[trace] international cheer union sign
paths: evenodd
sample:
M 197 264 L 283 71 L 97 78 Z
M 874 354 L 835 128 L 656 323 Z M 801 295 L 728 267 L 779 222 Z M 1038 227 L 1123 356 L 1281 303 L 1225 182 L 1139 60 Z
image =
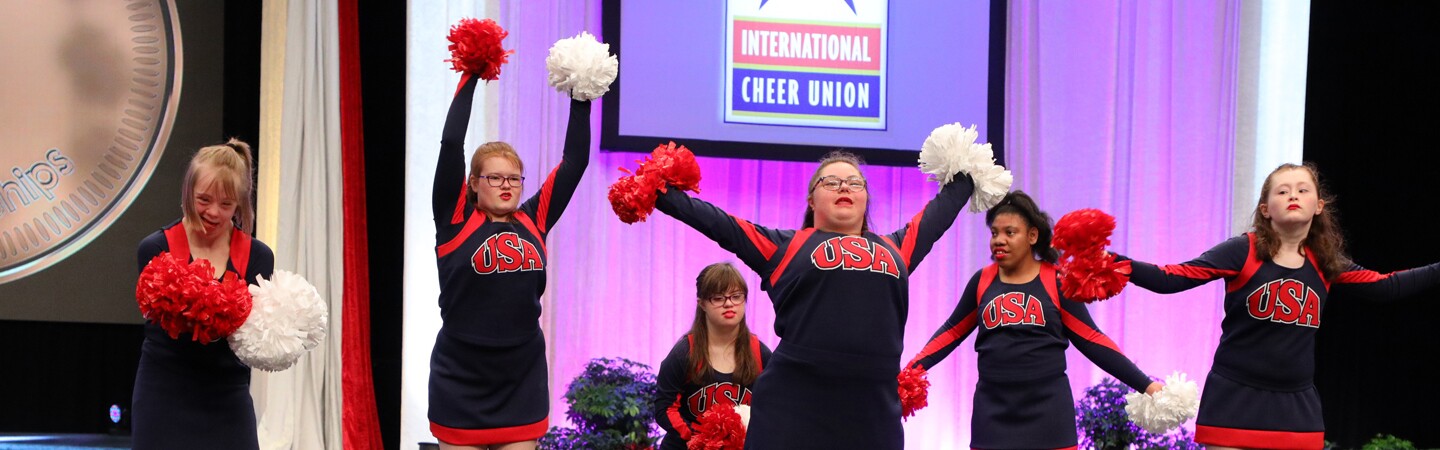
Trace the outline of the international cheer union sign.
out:
M 886 129 L 886 117 L 887 1 L 859 0 L 728 0 L 726 19 L 725 94 L 725 122 L 740 123 L 862 129 Z

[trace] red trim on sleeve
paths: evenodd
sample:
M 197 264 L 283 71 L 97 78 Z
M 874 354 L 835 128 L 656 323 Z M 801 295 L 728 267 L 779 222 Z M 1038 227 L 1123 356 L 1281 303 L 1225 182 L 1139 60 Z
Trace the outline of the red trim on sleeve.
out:
M 906 235 L 903 244 L 900 248 L 901 256 L 907 268 L 911 265 L 910 263 L 911 257 L 915 248 L 918 235 L 918 229 L 924 214 L 923 210 L 916 214 L 906 226 Z
M 1123 355 L 1123 353 L 1117 344 L 1106 335 L 1091 327 L 1083 321 L 1075 317 L 1065 310 L 1057 293 L 1056 280 L 1058 276 L 1056 268 L 1052 264 L 1044 263 L 1041 270 L 1042 283 L 1059 311 L 1064 326 L 1082 338 L 1095 344 L 1103 346 Z
M 1390 277 L 1393 273 L 1382 274 L 1372 270 L 1358 270 L 1343 272 L 1336 278 L 1335 283 L 1350 284 L 1359 284 L 1379 282 Z
M 455 92 L 451 97 L 458 96 L 464 85 L 465 85 L 472 75 L 468 73 L 462 73 L 462 77 L 460 79 Z
M 684 393 L 676 394 L 676 399 L 666 410 L 667 419 L 671 422 L 671 426 L 675 429 L 682 440 L 689 441 L 692 435 L 692 431 L 688 425 L 684 420 L 680 410 L 683 403 L 683 399 Z
M 555 176 L 558 171 L 559 165 L 552 169 L 541 189 L 539 203 L 537 209 L 536 225 L 541 232 L 548 232 L 548 211 L 550 206 Z M 537 237 L 541 235 L 537 233 Z M 561 164 L 564 163 L 562 159 Z
M 1238 275 L 1236 271 L 1178 264 L 1174 265 L 1170 265 L 1160 266 L 1160 269 L 1168 275 L 1179 276 L 1200 280 L 1211 280 L 1219 278 L 1226 278 Z
M 758 232 L 752 223 L 746 220 L 731 215 L 731 217 L 742 230 L 750 241 L 757 249 L 766 260 L 770 259 L 778 247 L 765 236 Z
M 758 337 L 752 334 L 750 337 L 750 345 L 753 357 L 756 364 L 757 371 L 763 371 L 763 366 L 762 347 Z
M 1210 445 L 1241 448 L 1298 449 L 1311 449 L 1322 448 L 1324 444 L 1324 432 L 1299 432 L 1243 429 L 1196 425 L 1195 442 Z
M 1254 233 L 1247 233 L 1248 247 L 1246 261 L 1240 273 L 1226 282 L 1226 293 L 1236 291 L 1245 285 L 1259 269 L 1263 263 L 1259 258 L 1255 249 L 1255 237 Z
M 546 247 L 544 235 L 543 236 L 534 221 L 527 215 L 523 212 L 517 211 L 512 215 L 517 221 L 535 236 L 541 248 L 541 251 L 548 255 L 548 250 Z
M 474 446 L 528 441 L 540 439 L 547 431 L 549 426 L 549 421 L 548 417 L 531 424 L 508 427 L 487 429 L 466 429 L 452 428 L 430 422 L 430 428 L 433 435 L 438 439 L 448 444 Z
M 907 364 L 907 368 L 913 368 L 920 361 L 933 355 L 944 348 L 959 340 L 975 328 L 977 319 L 977 311 L 969 313 L 956 325 L 946 330 L 926 344 L 918 354 Z
M 816 231 L 813 227 L 798 231 L 793 237 L 787 247 L 786 253 L 772 274 L 769 280 L 770 285 L 774 286 L 793 257 L 803 245 L 806 240 Z
M 462 183 L 462 188 L 454 211 L 451 220 L 451 224 L 458 224 L 465 220 L 464 215 L 466 201 L 466 197 L 468 193 L 468 183 Z
M 449 241 L 437 247 L 437 258 L 444 257 L 456 249 L 477 229 L 486 221 L 486 215 L 482 213 L 476 213 L 471 215 L 460 232 L 453 238 Z

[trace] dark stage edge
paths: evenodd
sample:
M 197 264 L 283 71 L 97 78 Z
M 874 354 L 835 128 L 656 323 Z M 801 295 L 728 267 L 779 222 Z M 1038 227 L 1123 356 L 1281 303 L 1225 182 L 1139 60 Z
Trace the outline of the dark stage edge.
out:
M 104 449 L 127 450 L 131 449 L 131 438 L 127 436 L 121 436 L 101 434 L 24 434 L 0 433 L 0 450 L 91 450 Z

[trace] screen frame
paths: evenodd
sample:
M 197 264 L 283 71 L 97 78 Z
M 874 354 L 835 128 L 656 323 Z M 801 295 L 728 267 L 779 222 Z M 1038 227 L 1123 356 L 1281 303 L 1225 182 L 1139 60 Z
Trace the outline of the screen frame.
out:
M 857 154 L 868 164 L 891 166 L 913 166 L 917 164 L 919 149 L 898 149 L 839 147 L 824 145 L 805 145 L 687 138 L 682 142 L 697 155 L 728 158 L 788 161 L 816 161 L 825 154 L 838 148 Z M 986 119 L 987 137 L 994 151 L 997 164 L 1004 165 L 1004 91 L 1007 0 L 990 0 Z M 673 137 L 622 135 L 619 131 L 620 94 L 622 70 L 608 92 L 603 95 L 600 151 L 649 153 L 657 144 L 677 139 Z M 621 0 L 604 0 L 602 4 L 602 37 L 617 57 L 624 51 L 621 39 Z

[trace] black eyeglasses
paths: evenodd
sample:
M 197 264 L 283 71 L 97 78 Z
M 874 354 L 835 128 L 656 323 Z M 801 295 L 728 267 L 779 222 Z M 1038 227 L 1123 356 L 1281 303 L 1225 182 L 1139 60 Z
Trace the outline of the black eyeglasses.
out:
M 507 182 L 512 186 L 518 187 L 522 185 L 525 177 L 521 176 L 505 176 L 491 174 L 493 175 L 484 175 L 480 177 L 485 179 L 488 185 L 492 187 L 501 187 Z
M 852 176 L 843 179 L 833 175 L 821 177 L 816 185 L 830 191 L 838 191 L 842 186 L 846 186 L 850 191 L 863 191 L 866 187 L 866 181 L 862 178 L 858 176 Z
M 736 292 L 724 295 L 717 295 L 706 298 L 705 299 L 710 306 L 718 307 L 724 305 L 728 302 L 737 305 L 743 305 L 746 301 L 746 293 L 740 292 Z

